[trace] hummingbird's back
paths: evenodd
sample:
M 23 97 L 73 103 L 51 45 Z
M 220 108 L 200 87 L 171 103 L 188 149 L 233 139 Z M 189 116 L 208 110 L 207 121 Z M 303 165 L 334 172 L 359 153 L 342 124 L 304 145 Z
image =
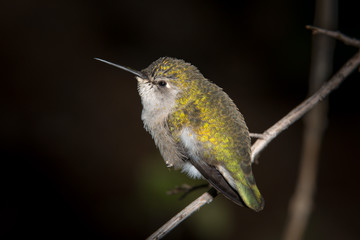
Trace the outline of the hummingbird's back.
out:
M 188 145 L 184 153 L 193 161 L 193 165 L 205 162 L 207 165 L 197 166 L 197 168 L 203 168 L 201 173 L 206 178 L 226 196 L 235 201 L 234 196 L 234 190 L 240 195 L 241 199 L 236 202 L 258 211 L 263 208 L 264 202 L 256 185 L 254 177 L 251 168 L 251 150 L 249 132 L 242 115 L 227 94 L 218 86 L 203 78 L 193 82 L 191 88 L 182 96 L 177 100 L 178 104 L 177 110 L 172 113 L 168 120 L 171 131 L 176 141 L 181 145 Z M 219 181 L 219 172 L 228 184 L 223 184 L 223 186 L 216 186 Z M 216 178 L 216 180 L 211 181 L 211 178 Z M 187 139 L 191 139 L 191 145 Z

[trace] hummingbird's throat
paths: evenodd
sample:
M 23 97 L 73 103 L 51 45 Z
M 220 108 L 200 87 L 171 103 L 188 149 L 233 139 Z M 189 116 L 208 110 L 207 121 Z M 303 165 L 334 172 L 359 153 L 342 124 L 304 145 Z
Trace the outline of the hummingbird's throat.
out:
M 149 78 L 144 78 L 137 76 L 135 77 L 139 83 L 151 83 L 151 80 L 147 79 Z

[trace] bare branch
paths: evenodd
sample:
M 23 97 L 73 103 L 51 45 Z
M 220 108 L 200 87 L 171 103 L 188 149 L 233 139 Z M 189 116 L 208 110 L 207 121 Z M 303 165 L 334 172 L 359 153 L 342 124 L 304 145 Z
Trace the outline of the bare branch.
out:
M 256 138 L 260 139 L 264 137 L 263 134 L 257 133 L 251 133 L 249 134 L 251 138 Z
M 163 237 L 179 224 L 197 210 L 199 210 L 202 206 L 211 202 L 216 197 L 217 193 L 217 191 L 213 188 L 212 188 L 207 192 L 206 192 L 199 197 L 191 203 L 189 205 L 176 215 L 160 228 L 149 237 L 148 236 L 147 240 L 160 239 Z
M 349 60 L 348 60 L 336 74 L 314 94 L 299 105 L 279 121 L 262 134 L 262 139 L 258 139 L 252 146 L 252 162 L 267 145 L 277 136 L 316 105 L 332 91 L 337 88 L 344 79 L 360 65 L 360 51 Z M 206 192 L 196 199 L 169 221 L 155 232 L 147 239 L 160 239 L 170 232 L 171 230 L 197 210 L 207 203 L 211 202 L 217 193 L 215 189 L 211 188 L 208 192 Z
M 313 34 L 323 34 L 336 39 L 342 42 L 347 45 L 354 46 L 352 47 L 360 48 L 360 41 L 354 38 L 349 37 L 345 35 L 338 31 L 332 31 L 320 28 L 313 26 L 308 25 L 307 24 L 306 29 L 312 30 Z
M 258 139 L 252 146 L 252 163 L 257 155 L 277 136 L 283 131 L 300 118 L 311 109 L 318 103 L 323 99 L 332 91 L 337 88 L 344 79 L 353 71 L 360 65 L 360 52 L 357 52 L 351 59 L 347 61 L 339 71 L 325 84 L 314 94 L 299 105 L 290 112 L 284 117 L 271 127 L 263 133 L 264 137 L 262 139 Z

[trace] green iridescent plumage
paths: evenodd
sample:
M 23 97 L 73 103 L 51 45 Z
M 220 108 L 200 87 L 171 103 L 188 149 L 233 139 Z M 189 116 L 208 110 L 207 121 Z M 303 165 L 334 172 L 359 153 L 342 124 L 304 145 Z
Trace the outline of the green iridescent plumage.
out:
M 246 206 L 256 211 L 262 210 L 264 206 L 264 201 L 256 185 L 251 167 L 250 154 L 251 150 L 249 133 L 243 117 L 231 99 L 222 89 L 205 78 L 195 66 L 178 59 L 164 57 L 159 59 L 142 71 L 131 70 L 125 67 L 116 65 L 101 59 L 97 59 L 135 74 L 138 81 L 138 89 L 143 104 L 142 119 L 146 130 L 150 132 L 168 167 L 180 169 L 192 177 L 203 177 L 219 191 L 232 201 L 242 206 Z
M 251 169 L 250 152 L 250 139 L 248 130 L 243 117 L 233 102 L 221 88 L 204 78 L 197 68 L 180 60 L 168 58 L 161 58 L 148 67 L 144 72 L 150 74 L 153 78 L 162 77 L 166 77 L 176 86 L 183 90 L 176 99 L 176 105 L 173 112 L 169 114 L 167 121 L 170 131 L 176 143 L 181 144 L 180 133 L 185 128 L 191 128 L 195 135 L 197 140 L 201 143 L 201 157 L 206 160 L 208 165 L 215 166 L 221 164 L 228 170 L 236 185 L 237 190 L 245 204 L 249 207 L 257 211 L 263 208 L 264 202 L 258 189 Z

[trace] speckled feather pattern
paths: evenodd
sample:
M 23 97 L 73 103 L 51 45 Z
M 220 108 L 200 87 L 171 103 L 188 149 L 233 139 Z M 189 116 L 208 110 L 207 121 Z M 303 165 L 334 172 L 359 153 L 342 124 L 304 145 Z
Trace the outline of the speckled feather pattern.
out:
M 189 157 L 181 142 L 181 134 L 184 129 L 190 129 L 198 143 L 197 158 L 206 160 L 208 164 L 218 169 L 225 169 L 230 175 L 227 180 L 236 189 L 247 206 L 257 211 L 262 209 L 264 202 L 258 189 L 251 169 L 250 152 L 250 139 L 248 130 L 243 117 L 233 102 L 225 92 L 219 87 L 205 78 L 195 67 L 181 60 L 169 58 L 161 58 L 142 71 L 152 79 L 161 78 L 166 78 L 181 91 L 177 94 L 173 110 L 168 112 L 167 117 L 163 119 L 167 129 L 170 133 L 168 136 L 180 152 L 176 155 Z M 153 135 L 156 142 L 156 136 Z M 173 165 L 182 165 L 174 163 Z

